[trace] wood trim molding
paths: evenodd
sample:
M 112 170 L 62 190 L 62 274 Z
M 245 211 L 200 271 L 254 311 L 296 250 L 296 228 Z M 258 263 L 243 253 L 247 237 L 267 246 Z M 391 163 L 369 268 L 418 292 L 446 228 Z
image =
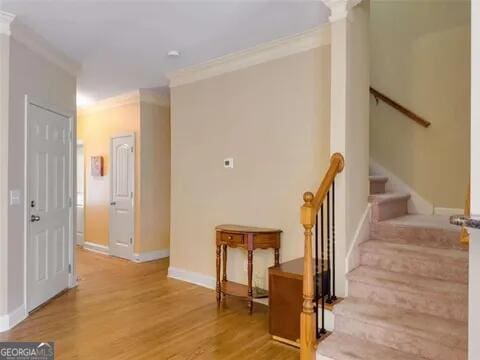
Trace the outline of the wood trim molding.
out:
M 133 255 L 133 261 L 139 263 L 153 261 L 169 257 L 170 251 L 169 253 L 169 249 L 164 249 L 160 250 L 157 250 L 145 252 L 135 253 Z
M 102 245 L 87 241 L 85 241 L 83 245 L 83 248 L 86 250 L 101 254 L 105 255 L 109 255 L 109 247 L 104 245 Z
M 174 279 L 180 280 L 194 284 L 211 289 L 216 289 L 216 281 L 215 277 L 210 276 L 195 272 L 193 272 L 183 269 L 170 266 L 168 269 L 168 277 Z
M 330 44 L 330 26 L 327 24 L 296 35 L 286 37 L 259 45 L 255 47 L 233 53 L 208 61 L 204 63 L 181 69 L 167 75 L 170 81 L 171 88 L 206 79 L 245 68 L 263 63 Z
M 8 311 L 7 307 L 8 263 L 7 259 L 8 253 L 8 194 L 9 138 L 9 78 L 10 68 L 9 64 L 10 56 L 10 24 L 13 20 L 14 16 L 4 12 L 0 12 L 0 315 L 4 314 Z
M 0 333 L 11 329 L 22 321 L 28 317 L 28 313 L 27 313 L 25 304 L 23 304 L 17 308 L 13 311 L 2 316 L 0 316 Z
M 361 2 L 363 0 L 320 0 L 331 10 L 331 14 L 328 21 L 333 22 L 349 18 L 350 10 Z
M 78 108 L 78 114 L 83 115 L 117 107 L 142 102 L 152 104 L 163 107 L 170 107 L 170 101 L 169 97 L 161 95 L 157 93 L 150 90 L 142 89 L 137 90 L 126 93 L 116 96 L 101 100 L 91 105 L 86 106 Z
M 157 92 L 146 89 L 141 89 L 139 90 L 140 96 L 140 101 L 143 102 L 163 107 L 170 107 L 170 99 L 168 95 L 164 95 L 160 94 Z
M 81 68 L 80 64 L 75 61 L 56 48 L 44 38 L 19 21 L 12 22 L 11 30 L 12 38 L 21 43 L 29 49 L 56 65 L 71 75 L 75 77 L 77 76 Z
M 0 34 L 6 35 L 9 36 L 11 35 L 11 24 L 15 18 L 15 15 L 7 12 L 1 11 L 0 12 Z

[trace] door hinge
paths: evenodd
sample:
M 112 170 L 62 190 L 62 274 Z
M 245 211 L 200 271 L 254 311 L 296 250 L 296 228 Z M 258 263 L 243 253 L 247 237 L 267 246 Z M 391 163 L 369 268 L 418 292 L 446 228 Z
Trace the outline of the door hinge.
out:
M 132 146 L 131 148 L 131 152 L 133 153 L 134 152 L 134 148 Z
M 130 237 L 130 245 L 134 244 L 133 243 L 133 239 L 134 238 Z
M 68 273 L 71 274 L 72 272 L 72 266 L 70 263 L 68 266 Z
M 68 134 L 68 139 L 71 141 L 73 141 L 73 132 L 70 130 Z
M 73 202 L 72 197 L 69 197 L 68 200 L 68 205 L 69 207 L 73 207 Z

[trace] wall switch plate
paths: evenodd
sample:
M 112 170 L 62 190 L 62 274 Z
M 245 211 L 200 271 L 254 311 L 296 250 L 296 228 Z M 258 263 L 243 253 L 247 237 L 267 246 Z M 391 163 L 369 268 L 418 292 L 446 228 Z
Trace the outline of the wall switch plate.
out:
M 20 190 L 11 190 L 10 193 L 10 202 L 9 200 L 10 205 L 20 205 L 21 201 L 21 195 Z
M 234 166 L 234 159 L 232 158 L 228 158 L 224 159 L 224 167 L 227 168 L 233 168 Z

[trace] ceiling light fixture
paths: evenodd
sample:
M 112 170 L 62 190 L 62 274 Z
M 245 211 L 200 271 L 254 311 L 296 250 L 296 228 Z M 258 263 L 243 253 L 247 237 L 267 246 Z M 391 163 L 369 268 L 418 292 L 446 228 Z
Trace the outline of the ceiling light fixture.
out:
M 180 52 L 176 50 L 171 50 L 167 52 L 167 55 L 170 57 L 178 57 L 180 56 Z

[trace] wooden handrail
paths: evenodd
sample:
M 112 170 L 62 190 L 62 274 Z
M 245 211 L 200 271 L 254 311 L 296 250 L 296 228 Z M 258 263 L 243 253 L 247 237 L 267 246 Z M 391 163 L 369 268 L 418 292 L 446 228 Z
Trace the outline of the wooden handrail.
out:
M 378 103 L 379 99 L 383 101 L 413 120 L 425 128 L 430 127 L 431 123 L 398 103 L 380 92 L 372 87 L 370 87 L 370 93 L 374 96 Z
M 300 318 L 300 356 L 301 360 L 311 360 L 315 359 L 316 338 L 316 325 L 314 309 L 314 278 L 313 259 L 312 236 L 312 229 L 316 222 L 316 215 L 336 177 L 344 168 L 344 157 L 339 153 L 334 153 L 330 159 L 330 165 L 315 195 L 310 192 L 306 192 L 303 197 L 304 203 L 301 209 L 301 223 L 305 229 L 304 260 L 303 285 L 303 309 Z
M 342 172 L 344 165 L 344 157 L 339 153 L 333 153 L 330 159 L 330 165 L 318 189 L 312 202 L 315 210 L 315 215 L 319 211 L 321 203 L 324 201 L 328 191 L 332 185 L 335 178 L 338 173 Z

